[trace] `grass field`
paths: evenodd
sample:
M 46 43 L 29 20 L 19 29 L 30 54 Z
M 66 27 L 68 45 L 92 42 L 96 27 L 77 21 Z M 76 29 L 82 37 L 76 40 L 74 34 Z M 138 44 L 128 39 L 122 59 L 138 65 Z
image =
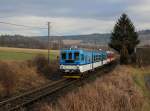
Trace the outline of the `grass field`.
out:
M 4 47 L 0 47 L 0 60 L 26 60 L 31 59 L 35 56 L 39 54 L 43 54 L 43 55 L 47 56 L 47 50 L 37 49 L 33 49 L 19 48 L 14 48 Z M 50 53 L 50 59 L 56 59 L 59 54 L 59 51 L 57 50 L 51 50 Z

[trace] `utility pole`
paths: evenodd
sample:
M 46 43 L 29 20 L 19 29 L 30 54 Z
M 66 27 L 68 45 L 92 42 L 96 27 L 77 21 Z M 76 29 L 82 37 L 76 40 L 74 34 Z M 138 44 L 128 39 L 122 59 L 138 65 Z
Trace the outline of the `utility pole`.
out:
M 50 64 L 50 22 L 48 22 L 48 64 Z

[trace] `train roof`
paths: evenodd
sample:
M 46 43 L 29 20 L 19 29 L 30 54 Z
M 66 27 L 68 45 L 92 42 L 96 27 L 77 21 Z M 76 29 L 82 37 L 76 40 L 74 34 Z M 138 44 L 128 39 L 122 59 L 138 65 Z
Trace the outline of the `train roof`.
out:
M 77 48 L 64 48 L 59 51 L 72 51 L 75 52 L 73 51 L 85 52 L 83 51 L 88 52 L 92 52 L 93 50 L 90 49 Z M 107 52 L 103 50 L 94 50 L 94 51 L 95 52 L 99 52 L 97 53 L 103 52 Z

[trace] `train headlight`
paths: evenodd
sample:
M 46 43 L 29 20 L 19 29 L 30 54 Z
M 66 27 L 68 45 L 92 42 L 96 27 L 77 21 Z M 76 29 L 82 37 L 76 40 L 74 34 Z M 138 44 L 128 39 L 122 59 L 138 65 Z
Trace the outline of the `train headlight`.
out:
M 60 69 L 63 69 L 63 66 L 61 64 Z

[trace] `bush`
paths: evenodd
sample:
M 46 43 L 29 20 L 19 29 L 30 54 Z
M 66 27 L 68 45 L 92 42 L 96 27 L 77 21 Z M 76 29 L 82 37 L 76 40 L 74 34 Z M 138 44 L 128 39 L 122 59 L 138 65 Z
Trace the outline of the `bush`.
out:
M 52 73 L 54 73 L 57 69 L 57 65 L 56 61 L 54 61 L 49 64 L 48 63 L 48 59 L 43 55 L 38 55 L 31 61 L 30 65 L 31 64 L 36 67 L 38 73 L 43 74 L 44 74 L 44 76 L 48 77 L 52 75 Z

